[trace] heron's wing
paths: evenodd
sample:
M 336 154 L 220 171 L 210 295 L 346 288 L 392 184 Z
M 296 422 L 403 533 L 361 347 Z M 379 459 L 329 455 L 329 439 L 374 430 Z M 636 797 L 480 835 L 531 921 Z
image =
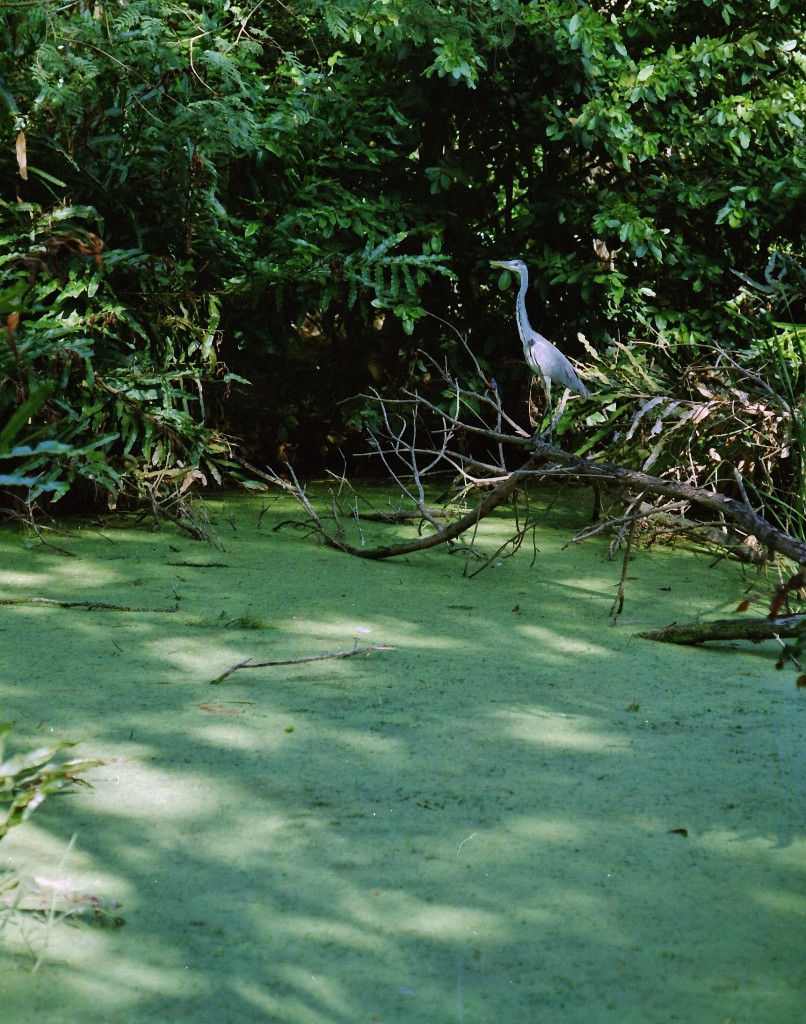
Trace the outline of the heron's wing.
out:
M 546 346 L 550 349 L 556 349 L 554 345 L 551 342 L 538 332 L 531 328 L 530 333 L 530 345 L 542 346 Z
M 550 342 L 538 333 L 533 331 L 527 356 L 527 361 L 534 371 L 544 380 L 546 388 L 550 391 L 552 379 L 560 383 L 565 387 L 580 394 L 584 398 L 588 398 L 589 394 L 584 384 L 565 355 Z
M 542 375 L 553 375 L 552 370 L 559 365 L 558 361 L 564 358 L 555 346 L 539 333 L 532 330 L 526 354 L 527 360 L 534 370 Z

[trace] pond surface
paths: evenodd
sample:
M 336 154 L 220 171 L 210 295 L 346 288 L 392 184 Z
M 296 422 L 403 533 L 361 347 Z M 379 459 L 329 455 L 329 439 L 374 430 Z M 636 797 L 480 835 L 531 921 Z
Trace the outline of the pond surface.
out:
M 57 893 L 49 922 L 29 911 L 0 911 L 0 1003 L 3 1022 L 47 1024 L 361 1024 L 556 1024 L 790 1024 L 802 1021 L 806 979 L 805 702 L 790 670 L 775 672 L 775 644 L 680 649 L 636 638 L 641 629 L 732 612 L 756 573 L 686 551 L 639 551 L 630 566 L 624 613 L 615 627 L 609 617 L 621 564 L 608 559 L 605 538 L 565 547 L 589 515 L 589 498 L 580 491 L 545 515 L 532 546 L 468 579 L 463 556 L 436 549 L 399 561 L 365 562 L 319 546 L 301 530 L 271 528 L 297 512 L 283 499 L 261 516 L 262 498 L 233 497 L 209 504 L 223 550 L 190 540 L 176 531 L 73 523 L 48 546 L 26 547 L 16 531 L 0 534 L 0 585 L 3 597 L 95 601 L 147 610 L 125 611 L 18 604 L 0 607 L 0 719 L 18 722 L 11 739 L 16 751 L 66 738 L 79 741 L 75 755 L 106 761 L 87 775 L 94 787 L 51 799 L 0 844 L 0 868 L 17 870 L 30 894 Z M 238 662 L 290 659 L 375 645 L 395 649 L 335 660 L 236 671 L 218 686 L 210 682 Z M 59 920 L 71 900 L 91 896 L 116 910 L 124 925 Z M 511 512 L 501 511 L 479 528 L 479 548 L 489 554 L 512 532 Z M 375 527 L 386 539 L 415 536 L 414 526 Z

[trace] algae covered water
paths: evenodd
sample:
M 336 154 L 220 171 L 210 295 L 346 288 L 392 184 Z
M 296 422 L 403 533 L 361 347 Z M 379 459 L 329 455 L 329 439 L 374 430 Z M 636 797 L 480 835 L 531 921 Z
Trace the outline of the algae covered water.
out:
M 0 538 L 0 578 L 4 598 L 45 598 L 120 606 L 83 608 L 21 603 L 0 608 L 0 719 L 17 721 L 13 739 L 20 750 L 65 738 L 78 741 L 77 754 L 106 762 L 87 774 L 94 787 L 52 798 L 0 844 L 0 865 L 16 871 L 30 900 L 0 911 L 0 1003 L 9 1022 L 354 1024 L 375 1021 L 425 1024 L 793 1022 L 801 1020 L 806 981 L 802 943 L 806 923 L 803 699 L 790 672 L 775 672 L 775 645 L 675 648 L 636 638 L 637 631 L 733 609 L 749 585 L 739 567 L 688 552 L 643 551 L 631 562 L 623 617 L 613 627 L 609 612 L 620 573 L 602 540 L 565 547 L 585 513 L 559 508 L 545 515 L 536 544 L 468 579 L 462 554 L 435 550 L 399 561 L 367 562 L 319 547 L 300 530 L 272 528 L 296 512 L 286 503 L 234 496 L 210 505 L 220 546 L 204 546 L 169 530 L 72 523 L 54 546 L 26 547 L 14 531 Z M 240 662 L 286 661 L 358 648 L 393 648 L 360 655 L 234 672 L 216 686 L 210 682 Z M 480 548 L 492 553 L 512 529 L 502 510 L 480 526 Z M 91 895 L 126 922 L 64 915 L 73 901 Z M 49 912 L 24 908 L 43 893 L 54 893 Z

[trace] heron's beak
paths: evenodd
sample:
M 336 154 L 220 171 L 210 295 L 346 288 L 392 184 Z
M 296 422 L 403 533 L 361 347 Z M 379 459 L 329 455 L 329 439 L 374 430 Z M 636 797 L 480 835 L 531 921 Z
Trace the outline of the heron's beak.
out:
M 493 267 L 506 269 L 504 265 L 501 261 L 490 261 L 490 266 Z

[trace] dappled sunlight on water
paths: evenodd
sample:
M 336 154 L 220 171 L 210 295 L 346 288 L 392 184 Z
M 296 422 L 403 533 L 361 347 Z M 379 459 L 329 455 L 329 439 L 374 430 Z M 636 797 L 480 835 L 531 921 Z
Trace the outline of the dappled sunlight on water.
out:
M 611 731 L 603 731 L 598 721 L 538 707 L 515 710 L 509 709 L 496 712 L 493 717 L 506 723 L 506 732 L 515 738 L 539 745 L 579 751 L 591 751 L 614 750 L 628 745 L 626 738 L 618 737 Z
M 119 762 L 114 765 L 116 779 L 104 785 L 96 784 L 93 794 L 93 812 L 158 823 L 165 819 L 172 824 L 204 817 L 218 804 L 225 806 L 233 798 L 226 783 L 220 783 L 202 773 L 183 770 L 177 765 L 171 766 L 171 782 L 167 786 L 163 767 L 147 765 L 140 759 L 131 763 Z M 112 766 L 106 765 L 105 772 Z
M 262 499 L 226 498 L 224 551 L 196 544 L 171 531 L 74 532 L 60 541 L 80 558 L 23 550 L 18 537 L 0 537 L 5 588 L 16 594 L 121 603 L 128 611 L 13 605 L 2 609 L 1 720 L 15 719 L 18 750 L 64 738 L 80 741 L 72 755 L 107 761 L 88 774 L 95 787 L 52 798 L 1 843 L 5 866 L 62 879 L 121 903 L 122 927 L 19 922 L 0 932 L 0 1007 L 14 1021 L 150 1024 L 356 1024 L 361 1021 L 478 1024 L 519 1021 L 619 1024 L 795 1021 L 802 1010 L 806 792 L 804 708 L 791 674 L 774 672 L 775 645 L 685 651 L 637 639 L 637 630 L 710 613 L 747 585 L 739 568 L 684 553 L 638 551 L 630 566 L 624 614 L 614 629 L 609 609 L 621 569 L 599 541 L 562 550 L 582 512 L 572 507 L 539 525 L 537 561 L 526 549 L 468 580 L 463 559 L 437 550 L 392 564 L 354 560 L 273 526 L 290 512 L 280 501 L 259 521 Z M 216 687 L 209 683 L 237 663 L 319 655 L 386 644 L 395 649 L 349 658 L 235 671 Z M 488 556 L 513 527 L 503 509 L 477 533 Z M 412 527 L 372 528 L 378 536 L 412 536 Z
M 39 589 L 49 584 L 50 577 L 46 575 L 34 572 L 28 572 L 20 571 L 16 572 L 0 571 L 0 586 L 7 587 L 23 587 L 33 589 Z M 56 579 L 56 573 L 52 573 L 52 578 Z
M 566 659 L 570 656 L 578 655 L 586 657 L 597 656 L 610 659 L 613 649 L 601 643 L 591 643 L 585 623 L 576 624 L 572 622 L 563 625 L 563 632 L 558 633 L 556 625 L 541 625 L 519 624 L 516 631 L 522 638 L 530 643 L 535 657 L 567 664 Z
M 506 828 L 506 834 L 510 837 L 521 837 L 527 840 L 542 843 L 578 844 L 589 836 L 589 826 L 583 826 L 582 822 L 567 817 L 553 816 L 527 815 L 508 821 Z

